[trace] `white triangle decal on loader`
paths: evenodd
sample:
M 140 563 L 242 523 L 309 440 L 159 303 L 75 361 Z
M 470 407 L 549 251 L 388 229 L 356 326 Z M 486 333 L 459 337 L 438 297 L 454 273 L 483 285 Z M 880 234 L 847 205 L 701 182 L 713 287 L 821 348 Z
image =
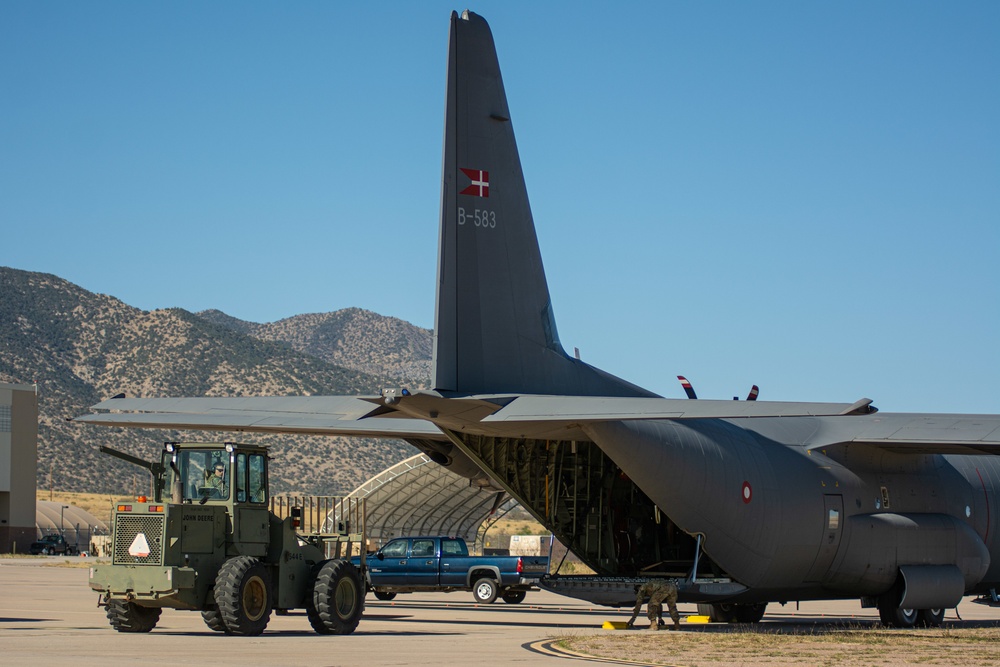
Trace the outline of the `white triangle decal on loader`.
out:
M 147 540 L 143 533 L 138 533 L 129 548 L 128 553 L 133 556 L 139 558 L 150 556 L 151 550 Z

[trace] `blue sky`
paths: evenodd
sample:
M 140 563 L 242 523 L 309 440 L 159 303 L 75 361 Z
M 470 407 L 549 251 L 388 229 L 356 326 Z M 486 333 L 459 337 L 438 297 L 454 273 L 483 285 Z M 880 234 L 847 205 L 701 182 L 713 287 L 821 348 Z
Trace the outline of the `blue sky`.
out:
M 763 400 L 852 401 L 864 395 L 891 411 L 1000 412 L 1000 39 L 1000 4 L 993 2 L 754 2 L 544 3 L 505 1 L 470 6 L 489 21 L 495 35 L 562 342 L 586 361 L 667 396 L 684 395 L 673 376 L 686 374 L 704 398 L 742 397 L 757 382 Z M 310 2 L 6 2 L 0 12 L 0 265 L 51 273 L 140 308 L 218 309 L 257 322 L 357 306 L 432 327 L 448 17 L 454 4 Z

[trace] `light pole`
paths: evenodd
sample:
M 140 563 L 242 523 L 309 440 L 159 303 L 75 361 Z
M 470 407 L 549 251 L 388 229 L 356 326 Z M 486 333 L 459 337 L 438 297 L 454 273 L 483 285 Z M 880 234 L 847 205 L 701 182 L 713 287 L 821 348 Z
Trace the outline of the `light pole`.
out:
M 64 526 L 63 520 L 64 510 L 69 508 L 70 506 L 65 505 L 61 505 L 60 512 L 60 522 L 59 529 L 60 535 L 64 534 L 63 526 Z

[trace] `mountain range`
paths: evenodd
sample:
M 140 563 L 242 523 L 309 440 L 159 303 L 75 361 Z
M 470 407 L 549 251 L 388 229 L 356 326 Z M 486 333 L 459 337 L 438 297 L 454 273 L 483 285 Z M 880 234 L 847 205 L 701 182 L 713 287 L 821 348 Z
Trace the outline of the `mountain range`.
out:
M 147 472 L 97 451 L 101 444 L 150 460 L 157 457 L 165 440 L 246 440 L 270 445 L 272 493 L 329 495 L 347 493 L 379 471 L 418 452 L 402 441 L 337 437 L 205 433 L 87 426 L 68 421 L 99 401 L 120 393 L 140 397 L 374 394 L 383 386 L 427 387 L 430 382 L 432 333 L 404 321 L 357 308 L 296 316 L 265 324 L 243 321 L 215 309 L 196 313 L 177 308 L 143 311 L 108 295 L 93 293 L 56 276 L 0 266 L 0 382 L 37 385 L 39 406 L 38 497 L 47 490 L 128 494 L 148 487 Z

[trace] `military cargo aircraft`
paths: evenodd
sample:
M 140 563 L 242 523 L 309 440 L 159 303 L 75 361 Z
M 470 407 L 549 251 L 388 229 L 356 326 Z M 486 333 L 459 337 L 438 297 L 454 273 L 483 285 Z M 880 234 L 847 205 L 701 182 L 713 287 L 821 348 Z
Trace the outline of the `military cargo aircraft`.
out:
M 880 414 L 868 399 L 842 403 L 666 399 L 569 356 L 560 345 L 492 34 L 484 18 L 468 12 L 451 16 L 434 343 L 434 390 L 387 389 L 368 397 L 113 398 L 94 406 L 97 412 L 77 419 L 85 423 L 132 427 L 400 437 L 476 485 L 510 494 L 599 575 L 595 577 L 554 577 L 545 584 L 555 591 L 610 605 L 631 604 L 636 579 L 666 576 L 681 579 L 681 600 L 706 604 L 717 619 L 759 621 L 768 602 L 854 598 L 879 610 L 884 623 L 895 626 L 934 625 L 967 594 L 996 602 L 1000 570 L 1000 415 Z

